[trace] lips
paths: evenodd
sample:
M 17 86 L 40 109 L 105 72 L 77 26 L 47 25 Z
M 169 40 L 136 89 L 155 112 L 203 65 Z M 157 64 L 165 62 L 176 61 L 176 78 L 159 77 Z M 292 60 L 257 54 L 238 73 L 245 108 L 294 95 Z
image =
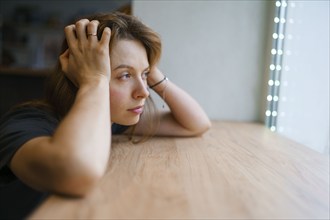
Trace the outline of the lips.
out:
M 141 114 L 143 111 L 143 106 L 139 106 L 135 107 L 127 110 L 129 111 L 136 114 Z

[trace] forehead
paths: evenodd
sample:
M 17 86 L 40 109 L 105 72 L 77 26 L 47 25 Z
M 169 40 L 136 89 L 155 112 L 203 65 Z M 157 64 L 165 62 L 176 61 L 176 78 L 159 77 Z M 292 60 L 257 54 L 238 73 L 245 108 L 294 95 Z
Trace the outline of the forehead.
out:
M 110 54 L 111 64 L 114 69 L 117 65 L 126 64 L 124 65 L 129 65 L 135 68 L 141 68 L 143 69 L 149 66 L 147 54 L 145 49 L 142 43 L 136 40 L 118 40 L 114 42 L 113 43 L 113 44 L 110 51 Z

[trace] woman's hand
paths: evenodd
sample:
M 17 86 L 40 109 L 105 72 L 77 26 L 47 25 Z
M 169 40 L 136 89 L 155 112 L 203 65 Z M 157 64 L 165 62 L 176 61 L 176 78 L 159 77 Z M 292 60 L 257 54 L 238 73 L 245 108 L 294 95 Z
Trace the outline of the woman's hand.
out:
M 147 78 L 149 86 L 156 85 L 151 88 L 166 102 L 170 110 L 160 110 L 160 124 L 158 129 L 155 133 L 156 135 L 175 136 L 194 136 L 202 134 L 206 131 L 211 127 L 211 123 L 207 115 L 199 104 L 195 99 L 182 89 L 177 86 L 170 80 L 164 80 L 164 75 L 156 66 L 151 69 L 150 73 Z M 135 130 L 136 134 L 142 134 L 147 127 L 149 122 L 142 119 L 136 127 Z
M 60 57 L 61 66 L 63 71 L 70 80 L 78 87 L 80 87 L 84 84 L 88 84 L 98 80 L 104 77 L 109 81 L 111 72 L 110 62 L 109 47 L 111 32 L 110 28 L 106 27 L 103 32 L 100 40 L 98 40 L 97 33 L 99 22 L 95 20 L 90 21 L 87 19 L 83 19 L 76 22 L 76 24 L 65 27 L 65 33 L 69 49 L 64 52 Z
M 148 81 L 148 85 L 151 86 L 156 84 L 156 83 L 161 81 L 164 77 L 163 73 L 159 70 L 157 66 L 155 66 L 151 68 L 150 73 L 148 76 L 147 81 Z M 164 83 L 160 84 L 158 84 L 160 85 L 154 88 L 154 89 L 158 91 L 162 91 L 164 85 L 161 85 L 166 83 Z

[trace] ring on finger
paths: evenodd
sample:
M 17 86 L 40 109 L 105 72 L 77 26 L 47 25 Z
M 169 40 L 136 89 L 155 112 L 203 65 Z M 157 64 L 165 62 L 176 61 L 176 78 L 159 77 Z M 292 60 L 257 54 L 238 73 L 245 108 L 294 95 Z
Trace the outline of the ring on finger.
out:
M 97 36 L 97 34 L 95 33 L 88 33 L 87 36 Z

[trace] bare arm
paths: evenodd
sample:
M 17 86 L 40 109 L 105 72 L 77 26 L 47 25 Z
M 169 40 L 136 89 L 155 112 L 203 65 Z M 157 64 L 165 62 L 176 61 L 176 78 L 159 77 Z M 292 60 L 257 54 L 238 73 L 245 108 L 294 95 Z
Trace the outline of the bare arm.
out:
M 67 73 L 68 76 L 79 88 L 74 104 L 67 115 L 59 125 L 52 137 L 41 137 L 35 138 L 25 143 L 16 153 L 11 161 L 10 166 L 13 171 L 19 178 L 32 187 L 41 190 L 48 190 L 59 193 L 73 195 L 84 195 L 104 173 L 106 168 L 110 152 L 111 131 L 109 95 L 110 64 L 109 51 L 110 30 L 106 28 L 99 42 L 96 38 L 92 39 L 88 39 L 86 35 L 86 27 L 96 32 L 98 22 L 90 22 L 86 19 L 80 21 L 74 25 L 66 27 L 65 30 L 69 48 L 60 58 L 63 71 Z
M 169 107 L 171 111 L 160 111 L 160 124 L 159 128 L 156 133 L 156 135 L 177 136 L 193 136 L 202 134 L 210 128 L 211 123 L 208 117 L 196 100 L 192 98 L 189 94 L 177 86 L 169 80 L 161 83 L 153 88 L 156 93 L 161 97 L 165 97 L 165 101 Z M 149 75 L 148 80 L 148 84 L 153 85 L 158 82 L 164 78 L 164 76 L 158 68 L 154 68 Z M 138 134 L 142 134 L 146 122 L 142 121 L 138 125 L 136 129 Z

